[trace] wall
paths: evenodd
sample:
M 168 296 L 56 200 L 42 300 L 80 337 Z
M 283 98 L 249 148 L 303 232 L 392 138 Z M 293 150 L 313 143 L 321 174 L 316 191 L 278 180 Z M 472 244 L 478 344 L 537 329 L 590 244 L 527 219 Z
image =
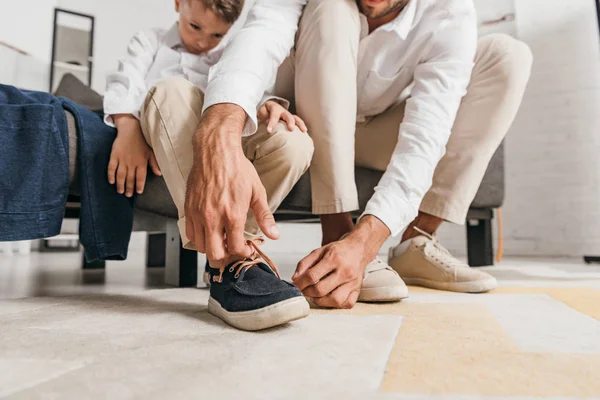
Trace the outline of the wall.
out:
M 530 46 L 534 56 L 532 76 L 520 112 L 508 135 L 506 143 L 507 193 L 504 209 L 505 253 L 511 255 L 543 255 L 580 257 L 584 254 L 600 254 L 600 80 L 599 33 L 594 0 L 516 0 L 516 29 L 518 37 Z M 464 253 L 464 227 L 445 226 L 440 236 L 452 251 Z
M 27 52 L 37 58 L 44 61 L 49 62 L 51 55 L 54 8 L 57 2 L 56 0 L 0 0 L 0 40 Z
M 95 26 L 94 67 L 92 87 L 99 92 L 104 92 L 105 81 L 107 73 L 114 70 L 117 65 L 117 60 L 125 54 L 129 39 L 139 30 L 154 27 L 160 27 L 169 28 L 176 20 L 176 14 L 174 10 L 174 2 L 170 0 L 57 0 L 59 7 L 70 10 L 92 15 L 96 17 Z
M 531 47 L 535 59 L 531 80 L 520 112 L 508 136 L 506 144 L 507 170 L 507 197 L 504 209 L 505 253 L 511 255 L 537 255 L 580 256 L 584 254 L 600 254 L 600 73 L 599 37 L 594 0 L 515 0 L 516 34 Z M 138 30 L 150 26 L 170 26 L 175 19 L 172 2 L 167 0 L 0 0 L 0 39 L 24 49 L 38 57 L 48 59 L 50 55 L 53 5 L 95 15 L 96 19 L 95 68 L 93 85 L 96 90 L 103 91 L 105 74 L 116 67 L 116 61 L 125 51 L 128 39 Z M 440 233 L 442 240 L 453 252 L 464 253 L 464 227 L 445 226 Z M 497 7 L 498 0 L 477 0 L 481 4 Z

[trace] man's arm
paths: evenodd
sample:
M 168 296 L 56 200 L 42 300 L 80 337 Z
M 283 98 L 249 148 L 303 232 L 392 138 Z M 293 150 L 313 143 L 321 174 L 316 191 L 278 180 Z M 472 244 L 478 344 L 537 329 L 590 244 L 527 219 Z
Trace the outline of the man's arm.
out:
M 327 307 L 345 308 L 353 306 L 357 299 L 366 265 L 374 258 L 387 237 L 400 233 L 417 215 L 419 206 L 431 183 L 435 167 L 443 155 L 461 101 L 470 80 L 476 47 L 477 36 L 474 12 L 450 21 L 436 35 L 425 61 L 416 67 L 414 73 L 414 89 L 406 104 L 404 120 L 399 129 L 399 139 L 389 165 L 356 228 L 344 239 L 316 250 L 300 262 L 293 280 L 306 296 L 313 297 L 316 304 Z
M 472 71 L 477 41 L 477 31 L 474 14 L 452 21 L 437 33 L 435 41 L 428 53 L 427 60 L 416 67 L 414 71 L 414 87 L 405 107 L 405 117 L 399 129 L 399 138 L 390 162 L 373 195 L 366 208 L 364 215 L 373 215 L 385 223 L 393 236 L 398 235 L 417 215 L 420 204 L 425 194 L 431 185 L 435 168 L 442 157 L 454 123 L 462 97 L 466 94 Z
M 219 62 L 211 68 L 204 103 L 204 108 L 198 131 L 194 139 L 194 161 L 188 181 L 185 208 L 187 225 L 186 230 L 187 235 L 214 265 L 220 265 L 232 255 L 245 257 L 250 255 L 251 249 L 245 245 L 243 234 L 248 208 L 252 209 L 260 228 L 265 235 L 275 240 L 280 236 L 267 203 L 265 191 L 255 170 L 243 154 L 241 147 L 241 136 L 255 133 L 257 109 L 265 91 L 276 75 L 279 66 L 290 52 L 301 13 L 306 0 L 257 0 L 251 7 L 246 23 L 227 46 Z
M 227 46 L 220 60 L 210 71 L 204 106 L 205 110 L 217 104 L 232 103 L 241 107 L 249 117 L 243 133 L 249 135 L 255 133 L 257 124 L 256 115 L 257 108 L 260 104 L 265 92 L 273 82 L 279 67 L 289 54 L 294 42 L 300 16 L 307 0 L 256 0 L 250 9 L 246 23 Z

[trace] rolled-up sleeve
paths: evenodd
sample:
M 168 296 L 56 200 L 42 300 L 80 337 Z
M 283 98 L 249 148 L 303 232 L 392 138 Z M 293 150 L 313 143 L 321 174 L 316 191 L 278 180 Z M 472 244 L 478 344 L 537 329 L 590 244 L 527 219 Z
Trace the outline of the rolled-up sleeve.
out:
M 445 148 L 462 98 L 465 94 L 471 76 L 477 41 L 476 18 L 474 12 L 469 11 L 459 17 L 447 17 L 435 35 L 422 63 L 414 69 L 414 86 L 410 97 L 406 102 L 404 119 L 399 128 L 398 141 L 389 164 L 366 208 L 364 215 L 374 215 L 386 225 L 394 236 L 404 230 L 417 215 L 421 201 L 431 185 L 435 168 L 445 152 Z
M 128 46 L 126 56 L 119 61 L 117 71 L 110 73 L 107 77 L 107 83 L 104 101 L 105 122 L 112 126 L 112 120 L 111 115 L 120 114 L 131 114 L 139 118 L 139 113 L 147 93 L 145 78 L 154 60 L 159 44 L 160 32 L 157 30 L 147 30 L 136 34 L 131 40 Z
M 261 105 L 266 90 L 271 86 L 279 66 L 289 54 L 294 42 L 300 16 L 306 0 L 257 0 L 250 10 L 245 24 L 227 46 L 220 60 L 210 71 L 203 111 L 216 104 L 225 103 L 231 103 L 236 104 L 243 108 L 247 115 L 247 122 L 243 132 L 245 136 L 255 133 L 257 128 L 257 107 Z

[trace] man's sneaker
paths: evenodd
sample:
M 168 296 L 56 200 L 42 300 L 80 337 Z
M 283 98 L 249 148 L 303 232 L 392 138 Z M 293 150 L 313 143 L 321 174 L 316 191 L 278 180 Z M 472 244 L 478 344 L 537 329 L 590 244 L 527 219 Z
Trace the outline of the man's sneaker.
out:
M 439 242 L 435 237 L 415 228 L 421 235 L 412 239 L 407 249 L 400 254 L 395 254 L 395 248 L 390 248 L 388 263 L 402 278 L 407 285 L 423 286 L 434 289 L 468 293 L 475 293 L 486 292 L 498 287 L 496 279 L 487 273 L 472 268 L 452 256 Z
M 209 270 L 211 284 L 208 311 L 232 326 L 242 330 L 254 331 L 273 327 L 306 317 L 309 313 L 309 305 L 299 290 L 291 284 L 280 279 L 276 266 L 259 248 L 255 242 L 261 239 L 256 239 L 247 243 L 254 248 L 254 253 L 251 258 L 233 263 L 220 270 L 211 268 Z
M 364 277 L 361 290 L 358 299 L 361 302 L 394 302 L 408 297 L 408 290 L 405 284 L 398 274 L 389 266 L 378 259 L 376 259 L 367 265 L 364 273 Z

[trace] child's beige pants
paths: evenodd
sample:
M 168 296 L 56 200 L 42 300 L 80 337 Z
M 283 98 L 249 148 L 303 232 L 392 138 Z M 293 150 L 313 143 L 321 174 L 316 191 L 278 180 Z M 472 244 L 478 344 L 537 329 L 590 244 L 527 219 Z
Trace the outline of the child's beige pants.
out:
M 146 141 L 153 149 L 169 191 L 178 210 L 179 218 L 178 224 L 184 248 L 195 249 L 194 245 L 186 238 L 185 201 L 186 185 L 193 161 L 192 139 L 198 128 L 204 97 L 203 93 L 189 81 L 178 77 L 159 82 L 149 93 L 142 111 L 141 124 Z M 313 143 L 309 135 L 302 132 L 297 128 L 291 133 L 281 121 L 272 134 L 267 133 L 265 125 L 260 123 L 256 134 L 242 139 L 242 145 L 245 156 L 252 162 L 265 188 L 270 209 L 273 213 L 308 168 L 313 154 Z M 260 232 L 254 216 L 249 212 L 245 230 L 246 239 L 254 237 Z

